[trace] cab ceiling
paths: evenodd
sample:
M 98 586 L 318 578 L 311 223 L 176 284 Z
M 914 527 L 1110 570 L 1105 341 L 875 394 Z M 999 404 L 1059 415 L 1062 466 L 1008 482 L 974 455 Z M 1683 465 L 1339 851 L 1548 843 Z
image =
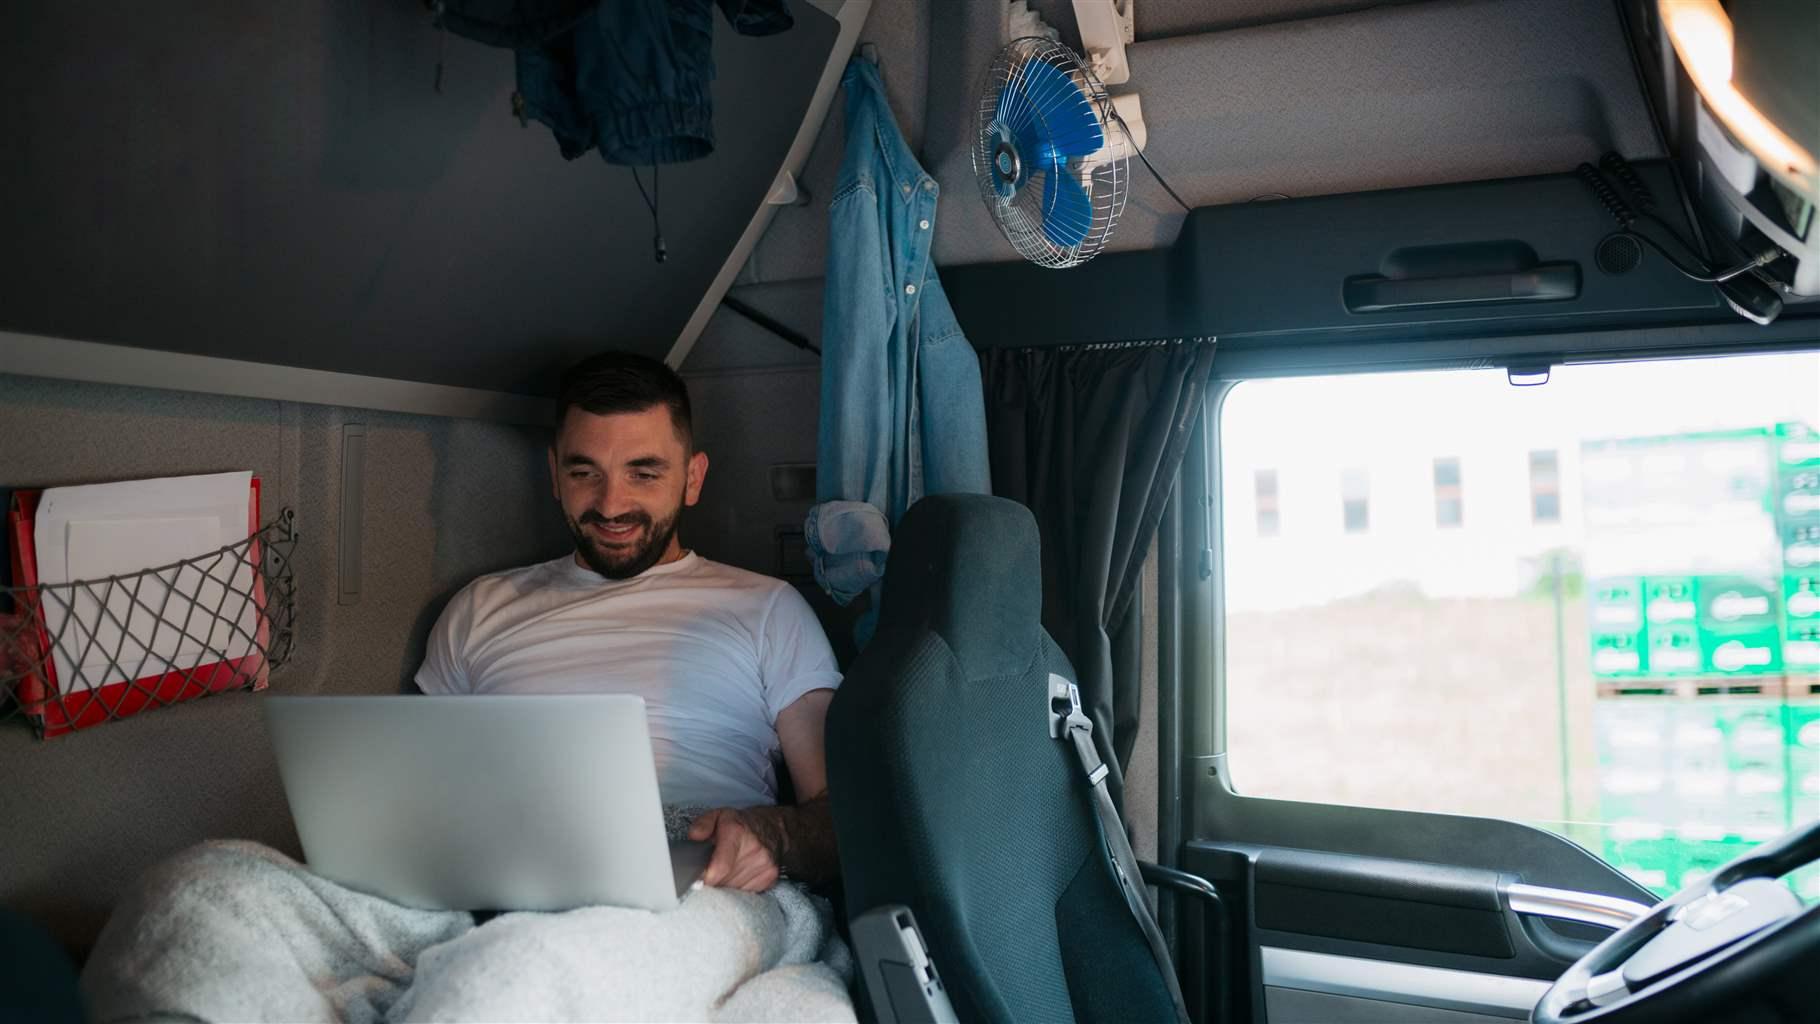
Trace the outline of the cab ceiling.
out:
M 1127 49 L 1149 134 L 1148 156 L 1190 204 L 1200 206 L 1561 172 L 1613 148 L 1634 159 L 1663 156 L 1630 57 L 1616 5 L 1605 0 L 1454 0 L 1377 4 L 1343 0 L 1136 0 L 1136 44 Z M 980 81 L 1002 41 L 999 4 L 924 2 L 925 28 L 908 22 L 896 0 L 888 25 L 868 24 L 868 36 L 877 44 L 900 120 L 943 190 L 934 252 L 940 265 L 1016 260 L 978 198 L 969 149 Z M 826 248 L 825 211 L 820 205 L 781 211 L 740 280 L 745 285 L 821 277 Z M 1166 247 L 1178 232 L 1183 212 L 1134 160 L 1131 196 L 1109 250 Z M 840 121 L 837 105 L 806 173 L 811 191 L 825 197 L 833 186 Z M 1036 7 L 1074 42 L 1069 0 L 1038 0 Z M 905 99 L 898 91 L 900 78 L 927 79 L 926 91 Z
M 652 221 L 628 170 L 590 155 L 569 163 L 542 124 L 521 127 L 511 115 L 512 53 L 437 34 L 423 0 L 325 0 L 303 3 L 192 0 L 176 6 L 61 0 L 10 9 L 0 39 L 0 212 L 0 330 L 402 380 L 522 393 L 549 391 L 558 366 L 610 345 L 665 355 L 767 191 L 798 128 L 835 39 L 836 23 L 804 1 L 793 4 L 797 26 L 778 37 L 742 38 L 716 16 L 715 151 L 708 159 L 661 169 L 661 214 L 669 261 L 654 262 Z

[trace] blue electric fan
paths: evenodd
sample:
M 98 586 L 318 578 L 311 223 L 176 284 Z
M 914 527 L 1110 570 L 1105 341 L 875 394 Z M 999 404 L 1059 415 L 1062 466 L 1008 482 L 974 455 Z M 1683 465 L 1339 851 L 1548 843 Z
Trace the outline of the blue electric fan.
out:
M 983 198 L 1006 237 L 1023 257 L 1049 268 L 1071 267 L 1092 258 L 1103 248 L 1121 213 L 1128 188 L 1128 137 L 1102 85 L 1078 55 L 1065 46 L 1040 36 L 1015 39 L 994 60 L 981 95 L 973 163 Z

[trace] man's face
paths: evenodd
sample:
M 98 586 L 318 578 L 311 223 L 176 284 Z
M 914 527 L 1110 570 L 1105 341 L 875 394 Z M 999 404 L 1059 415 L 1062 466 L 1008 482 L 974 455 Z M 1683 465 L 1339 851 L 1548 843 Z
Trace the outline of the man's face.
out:
M 571 407 L 559 429 L 549 457 L 554 490 L 576 544 L 578 560 L 606 578 L 632 578 L 654 566 L 680 558 L 683 552 L 675 533 L 680 509 L 697 503 L 709 460 L 704 453 L 688 453 L 666 406 L 659 405 L 639 412 L 596 415 Z

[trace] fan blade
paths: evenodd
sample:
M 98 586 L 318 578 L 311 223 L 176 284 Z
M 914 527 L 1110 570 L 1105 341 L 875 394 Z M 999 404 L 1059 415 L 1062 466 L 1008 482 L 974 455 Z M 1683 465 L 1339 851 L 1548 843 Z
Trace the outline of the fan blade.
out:
M 1077 247 L 1085 240 L 1093 221 L 1093 213 L 1091 201 L 1075 176 L 1062 167 L 1051 167 L 1045 179 L 1043 233 L 1052 243 L 1063 248 L 1071 249 Z
M 1087 95 L 1067 73 L 1046 62 L 1033 60 L 1020 66 L 1007 91 L 1021 94 L 1008 105 L 1009 123 L 1023 148 L 1028 140 L 1042 150 L 1026 150 L 1022 158 L 1047 163 L 1054 157 L 1085 156 L 1104 147 L 1104 135 L 1099 119 Z

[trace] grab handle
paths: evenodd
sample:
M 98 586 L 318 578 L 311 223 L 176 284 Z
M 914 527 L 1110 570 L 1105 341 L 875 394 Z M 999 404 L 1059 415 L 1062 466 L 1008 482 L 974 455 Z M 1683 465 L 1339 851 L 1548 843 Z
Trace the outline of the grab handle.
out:
M 1349 277 L 1344 284 L 1344 304 L 1351 313 L 1369 313 L 1457 306 L 1563 301 L 1579 297 L 1581 278 L 1576 262 L 1555 262 L 1513 272 L 1425 278 L 1391 278 L 1375 274 Z

